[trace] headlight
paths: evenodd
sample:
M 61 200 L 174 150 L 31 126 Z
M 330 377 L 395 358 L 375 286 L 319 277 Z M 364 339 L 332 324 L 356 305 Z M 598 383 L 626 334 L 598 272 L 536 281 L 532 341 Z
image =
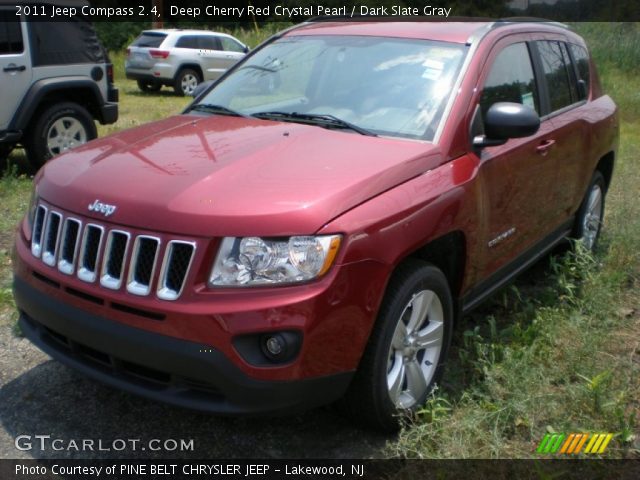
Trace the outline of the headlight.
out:
M 209 286 L 250 286 L 270 284 L 287 284 L 307 281 L 319 277 L 328 271 L 332 264 L 339 248 L 341 239 L 341 235 L 328 235 L 326 236 L 295 236 L 285 239 L 271 239 L 256 237 L 247 237 L 243 238 L 227 237 L 222 242 L 209 279 Z

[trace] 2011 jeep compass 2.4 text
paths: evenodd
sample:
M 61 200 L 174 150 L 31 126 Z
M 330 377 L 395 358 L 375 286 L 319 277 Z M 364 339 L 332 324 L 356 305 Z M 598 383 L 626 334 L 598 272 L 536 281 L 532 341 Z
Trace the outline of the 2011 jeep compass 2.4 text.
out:
M 31 207 L 18 232 L 15 259 L 15 295 L 23 333 L 54 358 L 108 384 L 175 404 L 220 413 L 286 412 L 343 399 L 356 417 L 382 429 L 395 428 L 397 413 L 418 407 L 441 376 L 455 320 L 567 236 L 581 238 L 590 249 L 597 239 L 616 153 L 618 130 L 616 105 L 602 91 L 583 40 L 566 28 L 548 23 L 357 23 L 311 22 L 284 32 L 257 49 L 193 102 L 184 114 L 91 142 L 51 161 L 37 174 Z

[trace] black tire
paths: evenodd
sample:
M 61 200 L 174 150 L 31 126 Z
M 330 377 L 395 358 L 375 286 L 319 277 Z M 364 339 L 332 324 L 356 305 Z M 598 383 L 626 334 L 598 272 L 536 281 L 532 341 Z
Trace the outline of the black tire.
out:
M 174 90 L 176 94 L 180 96 L 191 95 L 197 86 L 202 80 L 198 72 L 192 69 L 188 68 L 183 68 L 177 73 L 174 83 Z
M 357 371 L 341 406 L 350 417 L 367 427 L 386 432 L 395 432 L 400 427 L 403 416 L 409 415 L 425 403 L 429 393 L 442 376 L 452 334 L 454 319 L 453 301 L 447 279 L 441 271 L 432 265 L 416 260 L 406 262 L 398 267 L 389 284 L 373 330 Z M 439 351 L 435 352 L 435 344 L 417 352 L 405 354 L 406 350 L 413 348 L 407 342 L 410 336 L 403 336 L 407 329 L 398 337 L 401 321 L 405 326 L 410 323 L 413 307 L 418 300 L 428 298 L 426 292 L 431 292 L 435 296 L 423 319 L 418 321 L 414 332 L 434 331 L 429 337 L 438 330 L 441 335 Z M 393 388 L 389 386 L 397 371 L 409 372 L 409 363 L 414 364 L 422 376 L 424 390 L 416 389 L 420 393 L 411 405 L 411 390 L 409 376 L 398 375 L 401 381 L 393 383 L 399 386 L 400 394 L 395 397 L 403 405 L 399 406 L 391 399 Z M 405 339 L 403 352 L 393 346 L 399 342 L 394 337 Z M 435 297 L 440 301 L 440 310 L 436 304 Z
M 78 145 L 85 143 L 97 137 L 97 130 L 92 117 L 86 109 L 74 102 L 63 102 L 52 105 L 38 113 L 32 126 L 28 131 L 25 138 L 24 145 L 28 160 L 36 170 L 52 157 Z M 62 131 L 57 127 L 65 128 L 69 130 Z M 55 138 L 60 138 L 59 142 L 53 142 Z
M 144 92 L 157 92 L 161 89 L 162 85 L 161 83 L 157 82 L 141 80 L 138 80 L 137 83 L 139 89 Z
M 572 234 L 573 239 L 580 240 L 587 249 L 591 251 L 595 248 L 601 232 L 604 216 L 606 192 L 606 183 L 604 177 L 601 172 L 596 170 L 592 178 L 576 216 Z M 594 204 L 594 196 L 599 198 L 599 203 Z

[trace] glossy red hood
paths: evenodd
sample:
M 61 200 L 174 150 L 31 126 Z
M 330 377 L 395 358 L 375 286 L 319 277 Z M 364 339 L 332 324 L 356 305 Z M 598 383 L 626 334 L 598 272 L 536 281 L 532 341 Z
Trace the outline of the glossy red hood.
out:
M 88 206 L 98 200 L 118 207 L 108 218 L 109 222 L 151 230 L 207 236 L 312 234 L 341 213 L 394 186 L 437 166 L 441 160 L 437 148 L 427 143 L 366 136 L 312 126 L 235 117 L 182 115 L 121 132 L 90 143 L 55 159 L 46 165 L 38 184 L 38 191 L 43 199 L 68 211 L 105 220 L 101 214 L 88 211 Z

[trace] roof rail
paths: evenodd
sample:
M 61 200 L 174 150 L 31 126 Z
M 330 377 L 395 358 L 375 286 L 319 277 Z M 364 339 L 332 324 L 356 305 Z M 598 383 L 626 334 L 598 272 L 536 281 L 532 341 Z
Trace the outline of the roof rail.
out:
M 554 21 L 547 19 L 536 17 L 527 17 L 523 16 L 521 17 L 508 17 L 502 18 L 495 20 L 494 28 L 500 26 L 495 24 L 515 23 L 522 22 L 530 22 L 543 23 L 562 28 L 566 29 L 571 30 L 570 26 L 566 24 L 559 22 Z

